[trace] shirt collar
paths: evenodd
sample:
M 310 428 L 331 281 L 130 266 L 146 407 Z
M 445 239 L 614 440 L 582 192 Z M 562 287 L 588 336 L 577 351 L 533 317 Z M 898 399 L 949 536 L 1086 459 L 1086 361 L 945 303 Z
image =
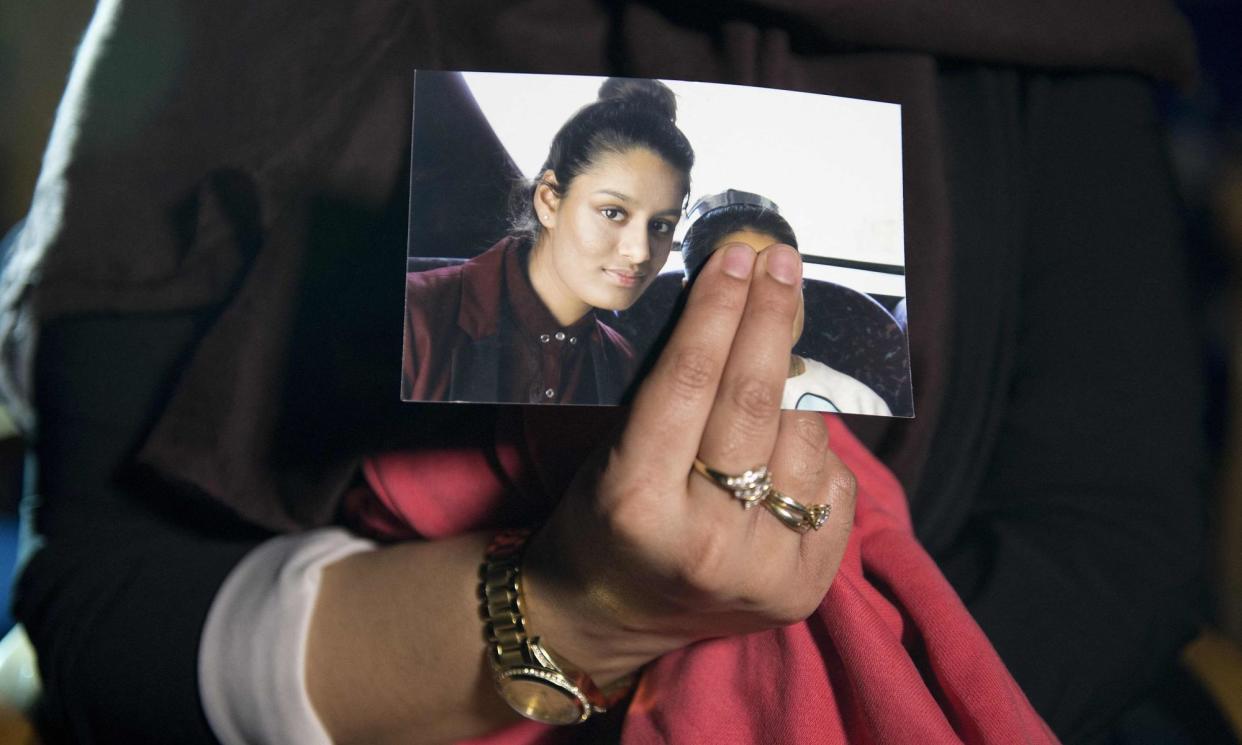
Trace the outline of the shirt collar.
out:
M 517 328 L 525 335 L 541 339 L 545 336 L 561 341 L 569 339 L 582 339 L 595 323 L 594 314 L 589 312 L 569 326 L 562 326 L 537 294 L 530 281 L 527 267 L 530 254 L 530 245 L 522 244 L 515 250 L 507 251 L 504 260 L 504 273 L 507 299 Z

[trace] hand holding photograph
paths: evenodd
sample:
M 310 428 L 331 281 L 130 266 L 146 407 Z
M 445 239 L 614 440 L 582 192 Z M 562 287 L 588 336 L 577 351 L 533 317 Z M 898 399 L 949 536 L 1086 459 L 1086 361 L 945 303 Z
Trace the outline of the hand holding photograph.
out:
M 411 194 L 402 392 L 406 401 L 438 401 L 612 405 L 623 402 L 675 319 L 679 300 L 706 259 L 722 247 L 741 242 L 759 253 L 778 243 L 798 249 L 803 261 L 803 309 L 795 323 L 783 408 L 913 417 L 905 307 L 899 106 L 871 101 L 722 84 L 579 76 L 417 71 L 415 83 Z

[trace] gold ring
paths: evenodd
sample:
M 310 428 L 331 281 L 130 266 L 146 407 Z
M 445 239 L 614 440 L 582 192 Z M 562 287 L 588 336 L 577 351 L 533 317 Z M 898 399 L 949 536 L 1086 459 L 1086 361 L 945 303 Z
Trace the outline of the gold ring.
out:
M 763 503 L 766 509 L 778 519 L 787 527 L 799 533 L 804 533 L 809 529 L 804 516 L 789 509 L 780 503 L 765 498 Z
M 818 530 L 826 523 L 831 511 L 830 505 L 824 504 L 804 505 L 781 492 L 772 488 L 764 500 L 764 506 L 785 525 L 798 532 L 803 533 L 809 530 Z
M 702 460 L 696 457 L 693 464 L 693 469 L 719 487 L 728 492 L 736 499 L 742 502 L 745 509 L 749 509 L 766 498 L 773 489 L 770 472 L 765 464 L 748 470 L 739 475 L 730 475 L 707 466 Z

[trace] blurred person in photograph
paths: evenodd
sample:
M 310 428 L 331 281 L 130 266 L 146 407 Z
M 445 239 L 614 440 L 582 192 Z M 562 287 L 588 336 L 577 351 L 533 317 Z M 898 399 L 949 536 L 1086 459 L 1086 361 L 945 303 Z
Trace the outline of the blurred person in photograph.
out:
M 777 243 L 799 248 L 796 236 L 774 202 L 758 194 L 730 189 L 701 199 L 688 210 L 689 228 L 680 246 L 684 263 L 687 283 L 691 282 L 707 258 L 722 247 L 741 242 L 758 253 Z M 817 360 L 791 354 L 788 375 L 782 397 L 782 408 L 799 410 L 891 416 L 890 408 L 880 396 L 864 383 Z M 792 341 L 796 344 L 802 335 L 805 318 L 805 299 L 803 295 L 794 324 Z

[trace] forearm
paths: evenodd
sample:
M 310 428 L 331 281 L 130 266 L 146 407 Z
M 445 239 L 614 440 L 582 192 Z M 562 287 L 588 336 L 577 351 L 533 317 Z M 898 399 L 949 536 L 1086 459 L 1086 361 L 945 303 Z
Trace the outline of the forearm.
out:
M 403 543 L 350 556 L 324 569 L 307 645 L 307 687 L 312 703 L 334 741 L 341 743 L 370 743 L 449 742 L 487 732 L 519 718 L 495 692 L 485 657 L 476 593 L 478 570 L 490 536 L 485 533 L 473 533 L 440 541 Z
M 484 531 L 436 541 L 411 541 L 346 557 L 323 569 L 307 642 L 306 686 L 317 715 L 336 743 L 409 743 L 416 732 L 417 742 L 450 742 L 487 732 L 520 719 L 495 691 L 492 672 L 486 660 L 477 592 L 479 569 L 493 534 Z M 658 656 L 693 640 L 631 627 L 596 582 L 564 573 L 567 547 L 557 545 L 546 531 L 529 542 L 522 565 L 523 612 L 526 629 L 590 676 L 597 685 L 608 686 Z

